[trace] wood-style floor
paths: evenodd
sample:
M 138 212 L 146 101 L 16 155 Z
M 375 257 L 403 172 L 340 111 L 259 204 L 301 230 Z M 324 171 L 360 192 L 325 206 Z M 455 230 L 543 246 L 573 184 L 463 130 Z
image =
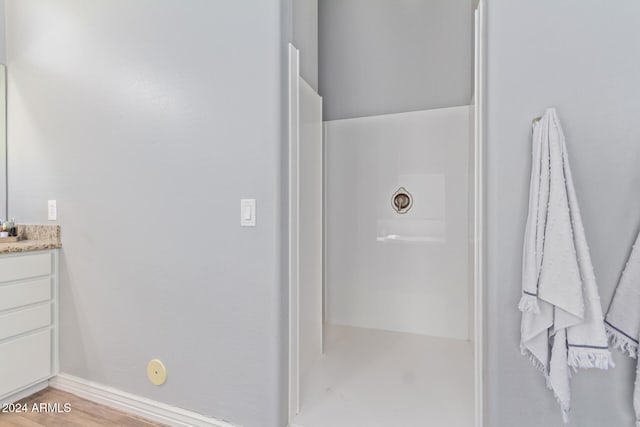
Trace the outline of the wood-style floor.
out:
M 51 388 L 47 388 L 18 402 L 22 407 L 27 409 L 26 412 L 0 412 L 0 427 L 85 427 L 108 426 L 135 427 L 164 427 L 164 425 L 139 418 L 78 397 L 72 394 Z M 65 404 L 67 404 L 68 412 L 65 412 Z M 54 404 L 47 407 L 41 404 Z

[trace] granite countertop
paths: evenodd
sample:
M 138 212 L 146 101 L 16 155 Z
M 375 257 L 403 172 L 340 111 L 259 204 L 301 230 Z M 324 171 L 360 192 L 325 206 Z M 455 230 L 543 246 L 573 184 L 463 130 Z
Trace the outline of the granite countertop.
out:
M 59 225 L 44 225 L 16 224 L 19 240 L 18 242 L 11 242 L 3 243 L 0 238 L 0 254 L 33 251 L 59 248 L 62 246 L 61 239 L 61 229 Z

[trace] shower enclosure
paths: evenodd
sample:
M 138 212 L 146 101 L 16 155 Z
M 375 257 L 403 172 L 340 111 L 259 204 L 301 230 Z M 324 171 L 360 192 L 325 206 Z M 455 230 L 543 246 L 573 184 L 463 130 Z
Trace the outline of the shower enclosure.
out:
M 483 6 L 481 1 L 475 13 L 475 42 L 474 93 L 470 105 L 322 122 L 322 99 L 299 75 L 299 51 L 290 46 L 289 79 L 290 110 L 289 181 L 290 352 L 289 403 L 291 427 L 402 426 L 445 425 L 449 427 L 482 427 L 482 98 L 482 74 Z
M 458 107 L 325 122 L 324 130 L 325 158 L 327 168 L 325 186 L 326 262 L 325 279 L 326 323 L 331 324 L 461 339 L 469 339 L 469 228 L 469 167 L 471 106 Z

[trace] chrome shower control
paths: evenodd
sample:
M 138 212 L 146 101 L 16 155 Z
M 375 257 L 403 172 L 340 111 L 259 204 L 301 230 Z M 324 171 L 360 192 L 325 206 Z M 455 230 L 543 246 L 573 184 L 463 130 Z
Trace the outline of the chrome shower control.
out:
M 391 200 L 393 209 L 399 214 L 403 214 L 409 211 L 413 203 L 413 199 L 411 195 L 404 187 L 400 187 L 393 195 Z

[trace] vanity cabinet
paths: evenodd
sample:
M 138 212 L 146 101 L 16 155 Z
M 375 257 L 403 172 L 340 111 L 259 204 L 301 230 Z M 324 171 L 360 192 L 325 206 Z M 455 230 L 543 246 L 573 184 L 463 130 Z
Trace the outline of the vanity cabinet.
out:
M 47 385 L 48 380 L 58 372 L 58 249 L 16 253 L 0 254 L 0 403 L 11 402 Z

